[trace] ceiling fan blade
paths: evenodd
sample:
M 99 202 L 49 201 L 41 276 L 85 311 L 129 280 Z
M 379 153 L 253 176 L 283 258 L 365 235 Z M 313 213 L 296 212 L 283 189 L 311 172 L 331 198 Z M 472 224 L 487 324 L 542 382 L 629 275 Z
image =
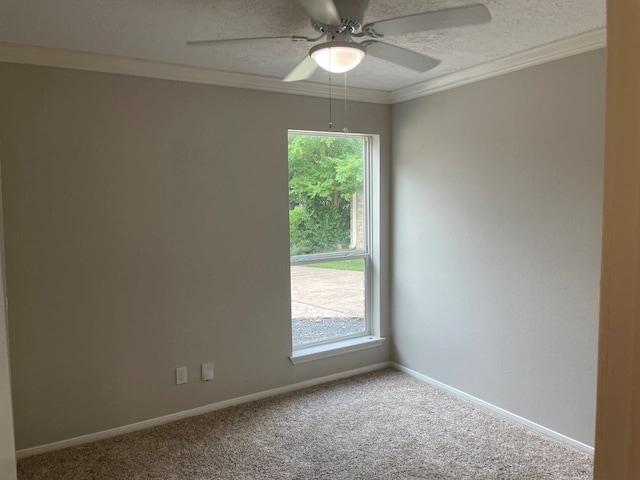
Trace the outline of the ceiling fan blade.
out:
M 367 55 L 368 55 L 420 72 L 425 72 L 437 66 L 441 61 L 410 50 L 374 40 L 369 40 L 361 43 L 361 45 L 365 46 Z
M 294 69 L 290 71 L 283 81 L 287 82 L 291 82 L 304 80 L 310 77 L 315 71 L 318 67 L 317 63 L 309 56 L 306 56 Z
M 300 0 L 305 9 L 307 10 L 311 18 L 316 21 L 326 25 L 341 26 L 342 22 L 336 6 L 333 0 Z
M 478 4 L 468 6 L 458 7 L 440 10 L 402 17 L 395 18 L 367 24 L 362 28 L 363 34 L 374 37 L 403 34 L 477 24 L 489 22 L 492 16 L 486 6 Z
M 189 41 L 185 43 L 189 46 L 195 47 L 202 46 L 209 46 L 221 44 L 225 44 L 243 42 L 251 41 L 274 40 L 288 39 L 297 42 L 307 42 L 312 40 L 306 37 L 290 36 L 276 36 L 274 37 L 260 37 L 238 38 L 208 40 Z

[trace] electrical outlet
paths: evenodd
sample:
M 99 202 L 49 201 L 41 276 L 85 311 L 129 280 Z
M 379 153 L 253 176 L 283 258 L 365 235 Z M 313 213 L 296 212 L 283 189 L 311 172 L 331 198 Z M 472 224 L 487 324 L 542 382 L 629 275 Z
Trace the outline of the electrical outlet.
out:
M 203 363 L 201 369 L 201 377 L 203 381 L 208 381 L 213 379 L 214 377 L 214 363 Z
M 187 367 L 180 367 L 176 368 L 176 384 L 182 384 L 187 383 Z

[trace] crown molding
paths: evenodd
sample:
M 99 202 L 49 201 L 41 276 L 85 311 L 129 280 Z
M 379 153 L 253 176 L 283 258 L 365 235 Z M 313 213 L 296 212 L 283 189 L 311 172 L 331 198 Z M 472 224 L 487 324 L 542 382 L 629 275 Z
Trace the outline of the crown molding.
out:
M 210 69 L 95 53 L 7 43 L 0 42 L 0 62 L 36 65 L 126 75 L 220 86 L 258 90 L 280 93 L 328 98 L 329 94 L 327 85 L 308 82 L 284 82 L 277 78 L 239 73 L 219 71 Z M 348 98 L 352 101 L 383 104 L 390 104 L 390 96 L 389 92 L 357 88 L 348 88 Z
M 152 78 L 290 94 L 325 98 L 329 97 L 327 85 L 308 82 L 283 82 L 276 78 L 223 71 L 102 54 L 7 43 L 0 42 L 0 62 L 28 64 Z M 402 88 L 390 92 L 357 88 L 349 88 L 349 100 L 379 104 L 395 104 L 541 64 L 578 54 L 606 47 L 606 28 L 600 28 L 541 46 Z
M 600 28 L 569 37 L 521 52 L 455 72 L 431 79 L 417 84 L 392 91 L 390 95 L 392 104 L 398 103 L 450 89 L 548 62 L 606 47 L 606 28 Z

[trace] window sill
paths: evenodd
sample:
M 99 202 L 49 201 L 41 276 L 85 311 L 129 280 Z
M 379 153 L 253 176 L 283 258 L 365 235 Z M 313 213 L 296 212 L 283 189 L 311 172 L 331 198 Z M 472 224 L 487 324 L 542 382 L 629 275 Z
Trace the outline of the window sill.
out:
M 366 336 L 346 340 L 303 348 L 294 351 L 289 358 L 291 362 L 295 365 L 334 356 L 380 346 L 386 339 L 382 337 Z

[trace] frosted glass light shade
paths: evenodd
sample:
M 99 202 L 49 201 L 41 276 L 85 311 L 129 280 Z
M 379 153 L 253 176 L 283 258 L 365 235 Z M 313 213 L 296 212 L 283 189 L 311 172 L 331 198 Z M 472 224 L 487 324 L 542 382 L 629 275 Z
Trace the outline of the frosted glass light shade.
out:
M 344 73 L 356 67 L 365 56 L 365 49 L 357 43 L 333 41 L 320 44 L 312 47 L 309 54 L 318 65 L 322 68 L 333 73 Z

